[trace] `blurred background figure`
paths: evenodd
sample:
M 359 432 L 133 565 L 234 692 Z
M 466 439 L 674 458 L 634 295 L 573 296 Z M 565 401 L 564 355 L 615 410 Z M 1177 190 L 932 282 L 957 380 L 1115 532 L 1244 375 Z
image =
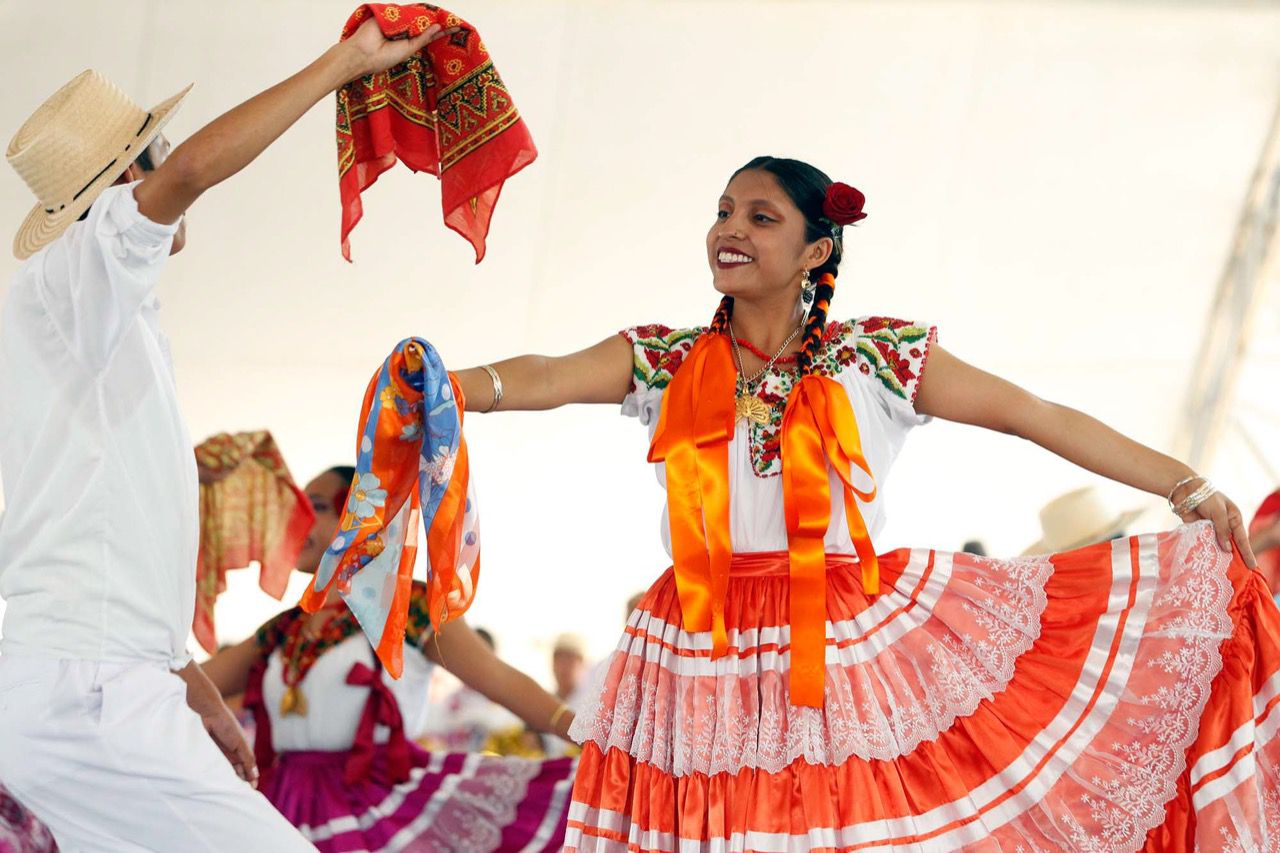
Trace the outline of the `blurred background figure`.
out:
M 1250 524 L 1249 532 L 1258 562 L 1258 569 L 1264 576 L 1273 593 L 1280 601 L 1280 487 L 1263 501 Z
M 584 688 L 584 677 L 587 671 L 586 646 L 582 637 L 573 633 L 563 633 L 556 637 L 552 651 L 552 671 L 554 682 L 554 695 L 566 704 L 573 705 L 577 695 Z
M 965 542 L 961 549 L 962 552 L 972 554 L 978 556 L 987 556 L 987 550 L 984 544 L 981 540 L 973 539 Z

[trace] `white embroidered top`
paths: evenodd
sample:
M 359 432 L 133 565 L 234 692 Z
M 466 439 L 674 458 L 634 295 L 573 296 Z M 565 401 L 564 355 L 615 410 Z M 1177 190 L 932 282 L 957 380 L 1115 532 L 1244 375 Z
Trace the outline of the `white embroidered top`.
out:
M 914 403 L 931 344 L 936 340 L 936 328 L 891 318 L 871 317 L 829 324 L 813 372 L 838 380 L 847 392 L 857 422 L 862 448 L 877 485 L 882 485 L 911 428 L 929 420 L 915 412 Z M 794 381 L 793 371 L 775 370 L 766 376 L 756 393 L 771 409 L 771 422 L 761 425 L 739 420 L 729 453 L 731 544 L 735 553 L 786 551 L 787 545 L 781 473 L 780 431 L 786 398 Z M 634 346 L 633 387 L 621 406 L 624 415 L 637 416 L 653 436 L 658 422 L 664 391 L 704 328 L 674 330 L 658 324 L 625 329 L 621 334 Z M 827 553 L 854 554 L 854 550 L 844 513 L 843 488 L 831 471 L 832 515 L 825 541 Z M 885 521 L 883 501 L 878 493 L 874 500 L 859 507 L 873 539 Z M 853 482 L 864 490 L 870 485 L 862 471 L 853 471 Z M 662 531 L 664 544 L 670 554 L 669 526 L 664 508 Z M 665 490 L 664 464 L 657 464 L 655 473 Z
M 347 678 L 354 664 L 361 663 L 371 668 L 375 665 L 374 653 L 363 633 L 356 633 L 321 654 L 298 685 L 308 702 L 307 715 L 281 715 L 280 710 L 285 691 L 282 649 L 276 649 L 269 659 L 263 682 L 263 699 L 271 720 L 273 746 L 276 752 L 299 751 L 339 751 L 351 748 L 370 693 L 369 686 L 347 684 Z M 406 640 L 404 655 L 404 669 L 400 679 L 392 679 L 384 670 L 378 673 L 395 697 L 404 722 L 405 734 L 411 741 L 421 737 L 427 728 L 428 689 L 434 666 L 417 646 Z M 385 743 L 389 736 L 385 726 L 375 728 L 374 742 Z

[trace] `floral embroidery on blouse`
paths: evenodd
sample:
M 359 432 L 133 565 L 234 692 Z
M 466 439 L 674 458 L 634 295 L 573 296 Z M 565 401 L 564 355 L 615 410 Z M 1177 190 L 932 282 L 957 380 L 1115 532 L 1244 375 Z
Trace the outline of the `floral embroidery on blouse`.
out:
M 908 404 L 913 404 L 930 346 L 937 332 L 931 326 L 885 317 L 869 317 L 847 322 L 830 322 L 824 334 L 824 344 L 814 364 L 814 373 L 834 379 L 855 364 L 860 372 Z M 677 330 L 654 324 L 635 327 L 621 333 L 634 347 L 634 391 L 665 388 L 704 328 Z M 763 424 L 749 423 L 750 451 L 754 473 L 762 478 L 781 474 L 781 427 L 786 401 L 796 378 L 789 369 L 770 372 L 757 389 L 757 395 L 770 409 L 770 422 Z
M 864 374 L 874 375 L 894 394 L 913 404 L 929 347 L 935 333 L 932 327 L 919 325 L 906 321 L 883 317 L 868 317 L 857 321 L 857 347 L 864 360 L 860 368 Z
M 620 334 L 634 347 L 633 382 L 635 388 L 664 389 L 668 384 L 696 340 L 705 331 L 705 327 L 678 330 L 658 324 L 649 324 L 625 330 Z

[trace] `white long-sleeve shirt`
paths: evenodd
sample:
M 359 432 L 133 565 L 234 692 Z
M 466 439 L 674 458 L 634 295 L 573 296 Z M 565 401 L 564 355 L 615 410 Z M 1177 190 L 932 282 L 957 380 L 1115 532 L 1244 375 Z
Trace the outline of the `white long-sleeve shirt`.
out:
M 106 189 L 85 218 L 18 268 L 0 320 L 0 471 L 6 507 L 0 519 L 0 596 L 6 600 L 0 653 L 99 661 L 163 661 L 176 670 L 190 660 L 185 645 L 193 617 L 198 536 L 198 483 L 191 442 L 179 410 L 168 343 L 159 326 L 155 289 L 177 226 L 156 224 L 140 214 L 130 184 Z

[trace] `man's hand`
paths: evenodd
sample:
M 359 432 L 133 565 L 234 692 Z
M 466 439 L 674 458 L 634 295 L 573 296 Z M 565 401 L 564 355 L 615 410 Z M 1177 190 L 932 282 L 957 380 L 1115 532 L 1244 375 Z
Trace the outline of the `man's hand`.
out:
M 188 705 L 201 719 L 205 729 L 235 769 L 240 777 L 256 787 L 258 772 L 254 756 L 239 725 L 219 694 L 218 690 L 197 664 L 192 660 L 183 669 L 174 673 L 185 682 L 187 688 L 186 699 Z
M 356 67 L 360 69 L 356 76 L 365 76 L 386 70 L 403 62 L 433 41 L 457 29 L 445 30 L 437 24 L 432 25 L 416 38 L 390 40 L 384 36 L 376 20 L 370 17 L 343 44 L 356 54 Z
M 133 194 L 143 215 L 157 223 L 175 223 L 200 195 L 245 167 L 318 101 L 351 80 L 387 69 L 401 62 L 433 40 L 454 31 L 432 26 L 415 39 L 387 40 L 374 20 L 366 21 L 349 39 L 329 47 L 319 59 L 288 79 L 268 89 L 211 122 L 178 147 L 154 172 L 145 173 Z
M 256 788 L 259 774 L 254 755 L 240 726 L 225 704 L 219 712 L 201 718 L 207 732 L 242 779 Z

